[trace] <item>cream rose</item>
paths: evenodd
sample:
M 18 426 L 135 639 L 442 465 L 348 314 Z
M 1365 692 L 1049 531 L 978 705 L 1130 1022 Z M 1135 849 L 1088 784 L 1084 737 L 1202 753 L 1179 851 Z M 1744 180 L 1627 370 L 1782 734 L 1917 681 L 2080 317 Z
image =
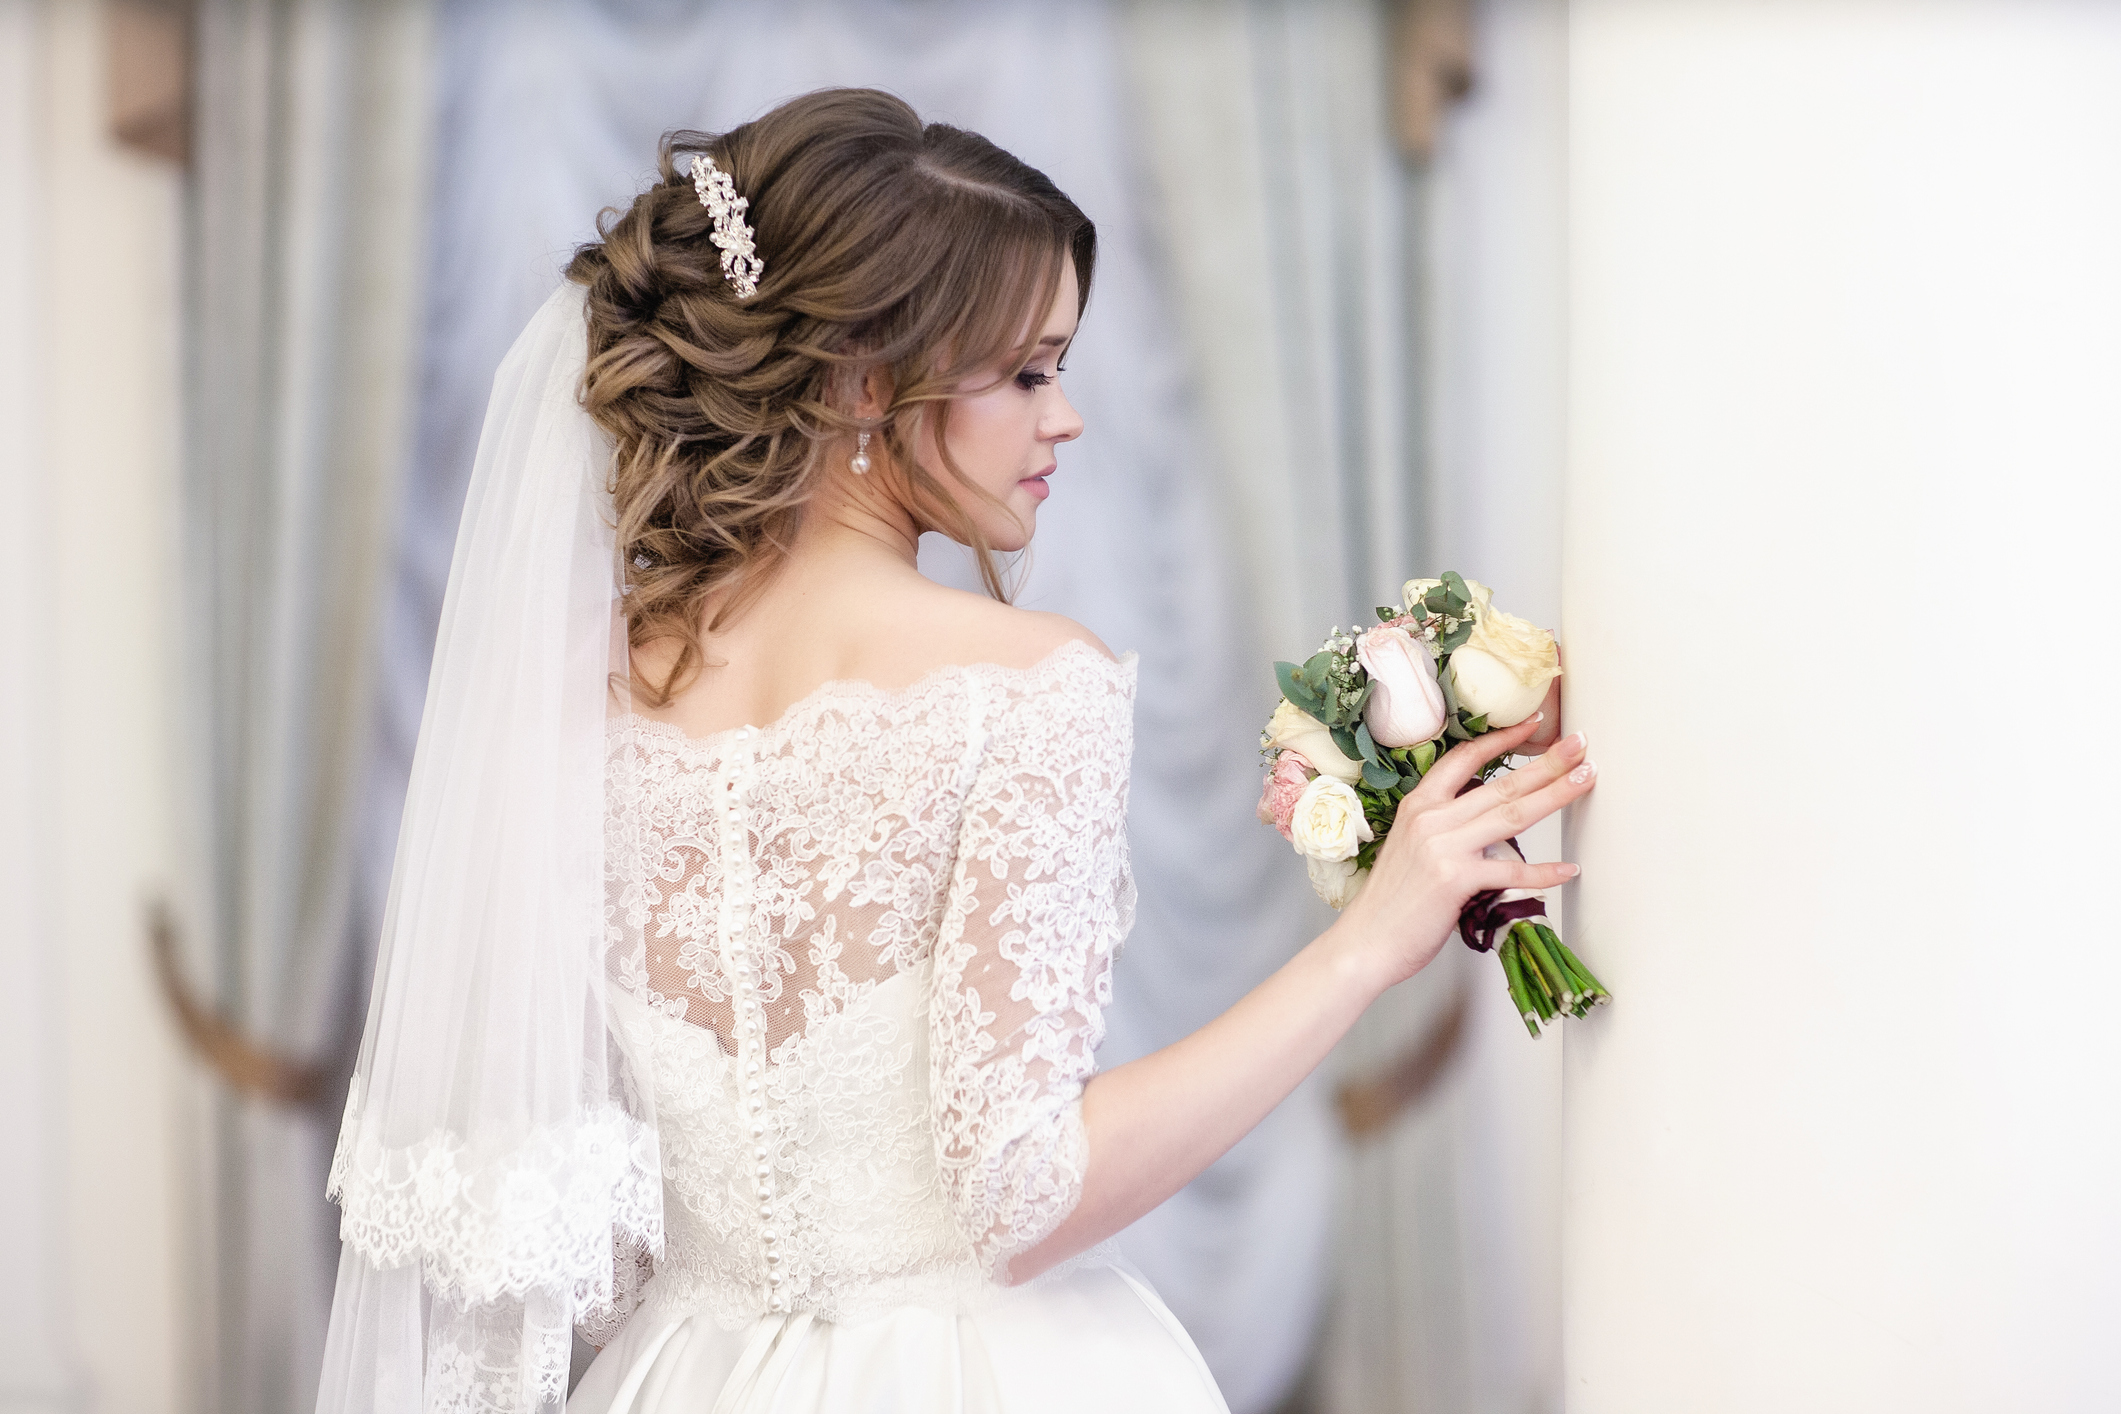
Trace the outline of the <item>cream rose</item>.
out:
M 1409 614 L 1416 613 L 1416 605 L 1431 590 L 1438 587 L 1444 582 L 1440 579 L 1414 579 L 1406 582 L 1403 588 L 1402 605 Z M 1483 613 L 1488 610 L 1492 602 L 1492 590 L 1477 580 L 1464 580 L 1476 610 Z
M 1448 665 L 1452 688 L 1460 707 L 1473 716 L 1485 715 L 1490 729 L 1517 725 L 1538 709 L 1554 679 L 1560 675 L 1557 646 L 1551 634 L 1517 617 L 1489 607 L 1479 615 L 1469 639 L 1451 654 Z
M 1291 823 L 1291 842 L 1296 851 L 1311 859 L 1335 862 L 1353 859 L 1362 844 L 1376 838 L 1365 817 L 1361 800 L 1349 784 L 1323 774 L 1309 782 L 1297 800 Z
M 1358 642 L 1355 654 L 1374 685 L 1364 710 L 1364 720 L 1375 743 L 1386 748 L 1408 747 L 1436 738 L 1443 730 L 1447 709 L 1434 662 L 1426 646 L 1404 629 L 1382 625 L 1367 631 Z
M 1361 763 L 1344 755 L 1335 743 L 1328 728 L 1284 698 L 1277 707 L 1262 739 L 1264 748 L 1294 751 L 1322 775 L 1350 784 L 1361 777 Z
M 1335 861 L 1307 858 L 1306 864 L 1314 890 L 1322 900 L 1335 909 L 1342 909 L 1357 896 L 1368 879 L 1370 871 L 1359 869 L 1352 859 Z

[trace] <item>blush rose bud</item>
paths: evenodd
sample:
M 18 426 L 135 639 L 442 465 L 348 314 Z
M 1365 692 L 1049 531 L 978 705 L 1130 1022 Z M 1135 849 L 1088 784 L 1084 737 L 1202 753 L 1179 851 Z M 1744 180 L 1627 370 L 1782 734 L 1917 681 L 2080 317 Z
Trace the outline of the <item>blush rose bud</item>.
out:
M 1490 730 L 1516 725 L 1537 712 L 1553 680 L 1561 675 L 1556 644 L 1550 633 L 1510 614 L 1490 607 L 1480 614 L 1467 641 L 1450 654 L 1448 666 L 1453 691 L 1461 708 L 1474 716 L 1485 716 Z
M 1292 823 L 1297 801 L 1314 774 L 1298 752 L 1283 750 L 1276 758 L 1273 767 L 1264 777 L 1262 797 L 1256 812 L 1260 820 L 1275 827 L 1285 840 L 1293 841 Z
M 1368 630 L 1357 643 L 1357 659 L 1371 680 L 1372 691 L 1362 714 L 1374 742 L 1385 748 L 1409 747 L 1437 738 L 1443 731 L 1448 708 L 1428 648 L 1404 629 L 1384 625 Z

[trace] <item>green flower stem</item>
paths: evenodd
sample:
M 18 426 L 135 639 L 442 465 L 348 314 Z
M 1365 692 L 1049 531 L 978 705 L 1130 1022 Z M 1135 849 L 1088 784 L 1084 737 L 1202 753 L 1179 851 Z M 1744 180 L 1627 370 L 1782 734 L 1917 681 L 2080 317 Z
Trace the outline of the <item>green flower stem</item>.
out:
M 1539 1020 L 1529 998 L 1517 955 L 1514 938 L 1506 938 L 1498 952 L 1512 1002 L 1534 1039 L 1540 1034 Z
M 1520 922 L 1517 926 L 1526 951 L 1540 970 L 1561 1007 L 1565 1009 L 1574 1001 L 1574 990 L 1556 962 L 1547 952 L 1537 931 Z
M 1586 990 L 1598 1001 L 1610 999 L 1610 993 L 1566 945 L 1549 929 L 1542 928 L 1541 932 L 1550 940 L 1552 946 L 1581 977 L 1587 985 Z
M 1572 990 L 1579 998 L 1587 996 L 1593 991 L 1592 980 L 1585 975 L 1580 965 L 1572 955 L 1566 954 L 1557 936 L 1542 936 L 1541 940 L 1546 954 L 1556 962 L 1569 982 Z
M 1552 989 L 1543 973 L 1529 953 L 1520 943 L 1516 950 L 1527 989 L 1540 1014 L 1542 1021 L 1551 1020 L 1555 1012 L 1555 999 Z

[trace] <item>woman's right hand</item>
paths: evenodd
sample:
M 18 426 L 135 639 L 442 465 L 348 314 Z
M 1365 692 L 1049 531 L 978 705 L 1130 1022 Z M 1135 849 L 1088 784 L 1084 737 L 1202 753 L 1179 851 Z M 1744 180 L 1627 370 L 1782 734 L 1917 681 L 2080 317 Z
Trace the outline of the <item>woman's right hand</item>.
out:
M 1343 911 L 1333 931 L 1351 931 L 1362 949 L 1385 962 L 1390 982 L 1405 980 L 1430 962 L 1455 930 L 1460 910 L 1476 894 L 1487 890 L 1552 888 L 1575 878 L 1577 865 L 1487 859 L 1486 847 L 1509 839 L 1588 793 L 1596 784 L 1596 765 L 1587 759 L 1583 733 L 1571 734 L 1530 763 L 1460 794 L 1484 764 L 1532 739 L 1541 724 L 1537 716 L 1453 747 L 1401 803 L 1366 885 Z

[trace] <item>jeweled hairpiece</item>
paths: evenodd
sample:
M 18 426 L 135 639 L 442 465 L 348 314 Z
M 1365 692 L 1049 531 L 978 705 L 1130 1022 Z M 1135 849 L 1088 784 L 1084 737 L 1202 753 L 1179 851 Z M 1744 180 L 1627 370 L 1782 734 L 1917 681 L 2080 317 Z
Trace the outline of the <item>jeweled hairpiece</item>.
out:
M 712 243 L 720 249 L 723 274 L 739 298 L 751 298 L 756 292 L 758 279 L 763 273 L 763 262 L 756 252 L 753 228 L 743 219 L 749 202 L 737 194 L 732 178 L 705 155 L 695 155 L 690 168 L 698 198 L 713 218 Z

